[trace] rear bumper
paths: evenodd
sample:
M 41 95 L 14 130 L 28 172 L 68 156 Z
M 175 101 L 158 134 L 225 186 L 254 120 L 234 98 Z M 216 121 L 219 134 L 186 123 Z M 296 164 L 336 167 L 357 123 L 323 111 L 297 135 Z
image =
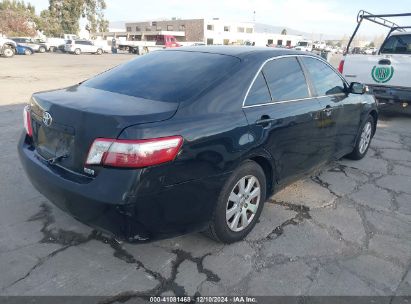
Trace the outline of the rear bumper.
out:
M 377 101 L 379 109 L 383 111 L 390 112 L 399 112 L 404 113 L 411 114 L 411 88 L 395 87 L 378 86 L 374 85 L 368 85 L 370 90 L 370 94 L 374 95 Z
M 378 86 L 374 85 L 366 85 L 368 86 L 370 90 L 370 94 L 373 94 L 377 99 L 386 101 L 390 101 L 391 103 L 396 102 L 407 102 L 411 103 L 411 88 L 397 87 Z
M 22 165 L 34 187 L 54 204 L 80 221 L 95 228 L 112 234 L 118 238 L 130 242 L 149 241 L 203 230 L 209 223 L 219 194 L 228 174 L 186 182 L 175 185 L 161 187 L 157 192 L 145 194 L 137 192 L 141 170 L 128 170 L 106 169 L 98 177 L 88 180 L 73 181 L 65 177 L 64 172 L 44 162 L 37 154 L 25 141 L 25 135 L 23 135 L 19 143 L 18 150 Z

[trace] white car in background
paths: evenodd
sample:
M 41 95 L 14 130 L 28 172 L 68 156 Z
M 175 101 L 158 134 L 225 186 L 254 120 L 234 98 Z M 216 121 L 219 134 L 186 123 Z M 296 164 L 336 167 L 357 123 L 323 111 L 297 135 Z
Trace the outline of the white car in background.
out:
M 313 44 L 313 48 L 317 50 L 324 50 L 326 47 L 327 46 L 325 42 L 317 41 L 316 40 Z
M 374 47 L 370 48 L 365 49 L 365 53 L 368 55 L 375 55 L 377 53 L 378 49 Z
M 66 52 L 74 54 L 79 55 L 82 53 L 91 53 L 99 55 L 103 54 L 103 48 L 100 46 L 95 45 L 92 41 L 86 40 L 67 40 L 66 44 L 65 45 L 65 52 Z
M 307 40 L 303 40 L 298 42 L 294 49 L 296 50 L 303 51 L 311 52 L 313 49 L 313 45 L 311 41 Z
M 16 52 L 16 46 L 17 46 L 15 42 L 9 39 L 0 37 L 0 55 L 5 57 L 8 58 L 13 57 Z

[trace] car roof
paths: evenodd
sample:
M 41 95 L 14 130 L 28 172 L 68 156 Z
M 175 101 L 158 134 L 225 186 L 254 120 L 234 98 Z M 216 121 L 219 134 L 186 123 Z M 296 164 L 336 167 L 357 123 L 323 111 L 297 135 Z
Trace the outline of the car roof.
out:
M 193 52 L 208 53 L 224 55 L 233 56 L 242 59 L 249 56 L 254 57 L 257 59 L 267 59 L 269 58 L 287 55 L 311 55 L 316 56 L 315 54 L 306 52 L 283 48 L 262 47 L 248 46 L 192 46 L 194 47 L 189 46 L 183 47 L 168 49 L 165 51 L 180 51 Z

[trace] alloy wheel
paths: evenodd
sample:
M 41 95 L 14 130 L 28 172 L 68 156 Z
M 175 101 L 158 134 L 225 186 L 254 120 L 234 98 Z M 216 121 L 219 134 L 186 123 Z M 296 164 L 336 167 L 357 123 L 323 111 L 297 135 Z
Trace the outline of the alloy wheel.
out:
M 359 146 L 359 152 L 362 154 L 364 154 L 368 147 L 370 143 L 371 139 L 372 131 L 372 127 L 371 122 L 368 121 L 364 126 L 364 127 L 361 134 Z
M 253 220 L 260 204 L 261 192 L 261 187 L 257 178 L 251 175 L 247 175 L 238 181 L 232 190 L 228 199 L 226 207 L 226 222 L 230 230 L 237 232 L 241 231 L 247 227 Z
M 14 54 L 13 50 L 10 48 L 5 48 L 3 52 L 3 55 L 6 57 L 12 57 Z

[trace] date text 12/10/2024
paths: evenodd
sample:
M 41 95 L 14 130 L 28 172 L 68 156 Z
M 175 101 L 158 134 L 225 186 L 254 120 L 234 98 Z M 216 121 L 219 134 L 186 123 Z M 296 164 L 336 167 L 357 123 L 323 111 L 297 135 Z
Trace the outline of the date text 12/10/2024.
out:
M 155 303 L 193 303 L 191 302 L 200 303 L 257 303 L 257 299 L 255 297 L 243 296 L 233 296 L 229 297 L 225 296 L 193 296 L 195 297 L 184 296 L 180 297 L 176 296 L 161 296 L 159 297 L 150 297 L 150 302 Z

